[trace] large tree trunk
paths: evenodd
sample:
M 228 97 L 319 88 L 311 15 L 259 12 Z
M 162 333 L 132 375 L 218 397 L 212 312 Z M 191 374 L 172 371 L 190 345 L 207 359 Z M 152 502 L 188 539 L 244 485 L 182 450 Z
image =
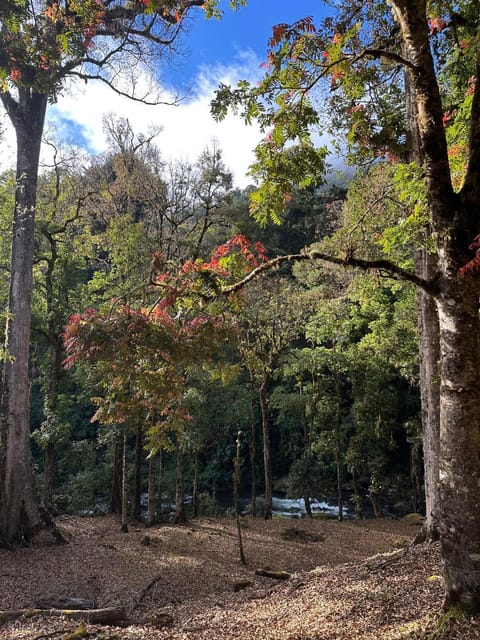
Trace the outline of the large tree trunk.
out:
M 28 368 L 32 303 L 32 274 L 34 243 L 34 223 L 36 200 L 38 167 L 41 141 L 47 104 L 47 96 L 33 93 L 29 89 L 19 88 L 19 99 L 17 103 L 9 94 L 1 94 L 2 100 L 15 129 L 17 141 L 17 164 L 10 286 L 5 345 L 10 357 L 5 361 L 2 384 L 1 413 L 1 494 L 0 499 L 2 536 L 7 543 L 17 543 L 31 536 L 40 525 L 37 497 L 35 491 L 31 461 L 30 436 L 30 396 Z
M 272 519 L 273 511 L 272 479 L 269 423 L 268 398 L 268 380 L 265 380 L 260 387 L 259 391 L 262 419 L 263 449 L 264 471 L 264 481 L 265 485 L 264 494 L 264 519 Z
M 480 82 L 476 83 L 472 103 L 468 161 L 464 183 L 459 194 L 455 193 L 452 184 L 443 116 L 444 111 L 428 36 L 426 0 L 390 0 L 393 12 L 400 26 L 408 62 L 411 68 L 417 109 L 417 121 L 433 232 L 437 244 L 439 276 L 435 288 L 439 322 L 441 359 L 440 382 L 439 513 L 438 521 L 442 553 L 445 568 L 446 606 L 456 605 L 469 610 L 480 610 L 480 511 L 478 507 L 480 502 L 480 329 L 479 312 L 480 276 L 477 269 L 460 276 L 459 270 L 473 258 L 467 249 L 480 231 L 479 211 L 480 207 Z M 480 61 L 477 61 L 477 78 L 480 74 Z
M 439 500 L 439 526 L 442 554 L 445 566 L 446 592 L 446 603 L 476 610 L 480 608 L 480 434 L 480 358 L 479 285 L 474 286 L 472 279 L 448 278 L 438 299 L 439 321 L 442 358 L 441 370 L 440 413 Z

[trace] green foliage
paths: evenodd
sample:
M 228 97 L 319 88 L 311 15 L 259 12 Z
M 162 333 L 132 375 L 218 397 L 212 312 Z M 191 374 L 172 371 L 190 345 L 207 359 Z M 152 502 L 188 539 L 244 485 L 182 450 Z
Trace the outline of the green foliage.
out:
M 325 482 L 325 467 L 321 462 L 310 455 L 306 454 L 301 458 L 294 462 L 290 469 L 288 476 L 288 485 L 287 494 L 289 498 L 297 499 L 307 497 L 320 496 L 330 489 L 330 485 Z

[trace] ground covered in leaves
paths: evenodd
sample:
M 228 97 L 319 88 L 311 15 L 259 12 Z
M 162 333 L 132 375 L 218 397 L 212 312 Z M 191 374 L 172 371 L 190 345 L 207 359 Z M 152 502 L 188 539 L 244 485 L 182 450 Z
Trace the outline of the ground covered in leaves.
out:
M 44 599 L 83 598 L 94 601 L 98 608 L 124 607 L 128 620 L 120 626 L 105 626 L 58 618 L 22 618 L 0 624 L 0 639 L 9 640 L 75 639 L 84 637 L 99 640 L 231 640 L 353 640 L 400 639 L 413 638 L 459 640 L 480 639 L 480 621 L 441 617 L 439 612 L 443 589 L 436 545 L 409 545 L 418 530 L 418 519 L 335 522 L 331 520 L 248 519 L 241 522 L 246 565 L 239 563 L 238 543 L 234 519 L 205 519 L 192 521 L 184 526 L 130 527 L 129 533 L 121 533 L 117 522 L 113 517 L 91 518 L 61 517 L 58 523 L 69 543 L 57 546 L 46 542 L 13 551 L 0 550 L 0 608 L 4 610 L 32 608 Z M 260 569 L 289 572 L 291 578 L 281 581 L 255 573 Z

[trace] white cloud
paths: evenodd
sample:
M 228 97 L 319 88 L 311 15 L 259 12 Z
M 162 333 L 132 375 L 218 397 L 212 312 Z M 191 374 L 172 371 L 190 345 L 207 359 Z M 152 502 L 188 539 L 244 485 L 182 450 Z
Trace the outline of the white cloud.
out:
M 243 188 L 252 181 L 245 175 L 253 159 L 252 151 L 262 135 L 256 126 L 247 127 L 239 117 L 230 114 L 222 123 L 216 123 L 210 114 L 210 103 L 215 89 L 220 82 L 235 85 L 239 79 L 249 79 L 254 83 L 257 79 L 259 62 L 253 53 L 241 53 L 235 66 L 200 68 L 189 93 L 178 106 L 164 105 L 149 106 L 118 95 L 102 83 L 92 82 L 85 85 L 77 83 L 64 92 L 57 104 L 49 108 L 47 119 L 47 129 L 55 134 L 57 140 L 81 140 L 91 154 L 106 151 L 106 139 L 102 126 L 102 117 L 109 112 L 128 118 L 135 132 L 147 132 L 150 124 L 160 125 L 163 129 L 156 142 L 164 160 L 177 159 L 192 161 L 215 139 L 223 153 L 224 163 L 233 172 L 235 185 Z M 15 146 L 13 133 L 9 125 L 3 140 L 0 167 L 12 166 Z M 173 90 L 164 92 L 166 102 L 174 101 Z M 136 85 L 139 89 L 142 82 L 146 84 L 146 78 L 139 78 Z

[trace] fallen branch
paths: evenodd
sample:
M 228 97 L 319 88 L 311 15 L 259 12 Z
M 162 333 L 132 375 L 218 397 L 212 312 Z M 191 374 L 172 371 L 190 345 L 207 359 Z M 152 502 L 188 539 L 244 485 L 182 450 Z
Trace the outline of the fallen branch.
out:
M 163 575 L 159 575 L 152 579 L 148 585 L 144 588 L 139 597 L 134 607 L 133 606 L 133 610 L 136 610 L 141 604 L 146 596 L 156 584 L 156 583 L 160 581 Z
M 290 573 L 285 571 L 279 570 L 274 571 L 265 569 L 260 569 L 255 571 L 256 575 L 275 579 L 280 580 L 286 580 L 290 579 L 291 575 Z
M 7 621 L 20 618 L 45 617 L 63 617 L 76 620 L 83 620 L 91 623 L 110 624 L 126 620 L 126 611 L 122 608 L 108 608 L 87 610 L 65 609 L 52 609 L 48 610 L 38 609 L 26 609 L 17 610 L 0 610 L 0 624 Z

